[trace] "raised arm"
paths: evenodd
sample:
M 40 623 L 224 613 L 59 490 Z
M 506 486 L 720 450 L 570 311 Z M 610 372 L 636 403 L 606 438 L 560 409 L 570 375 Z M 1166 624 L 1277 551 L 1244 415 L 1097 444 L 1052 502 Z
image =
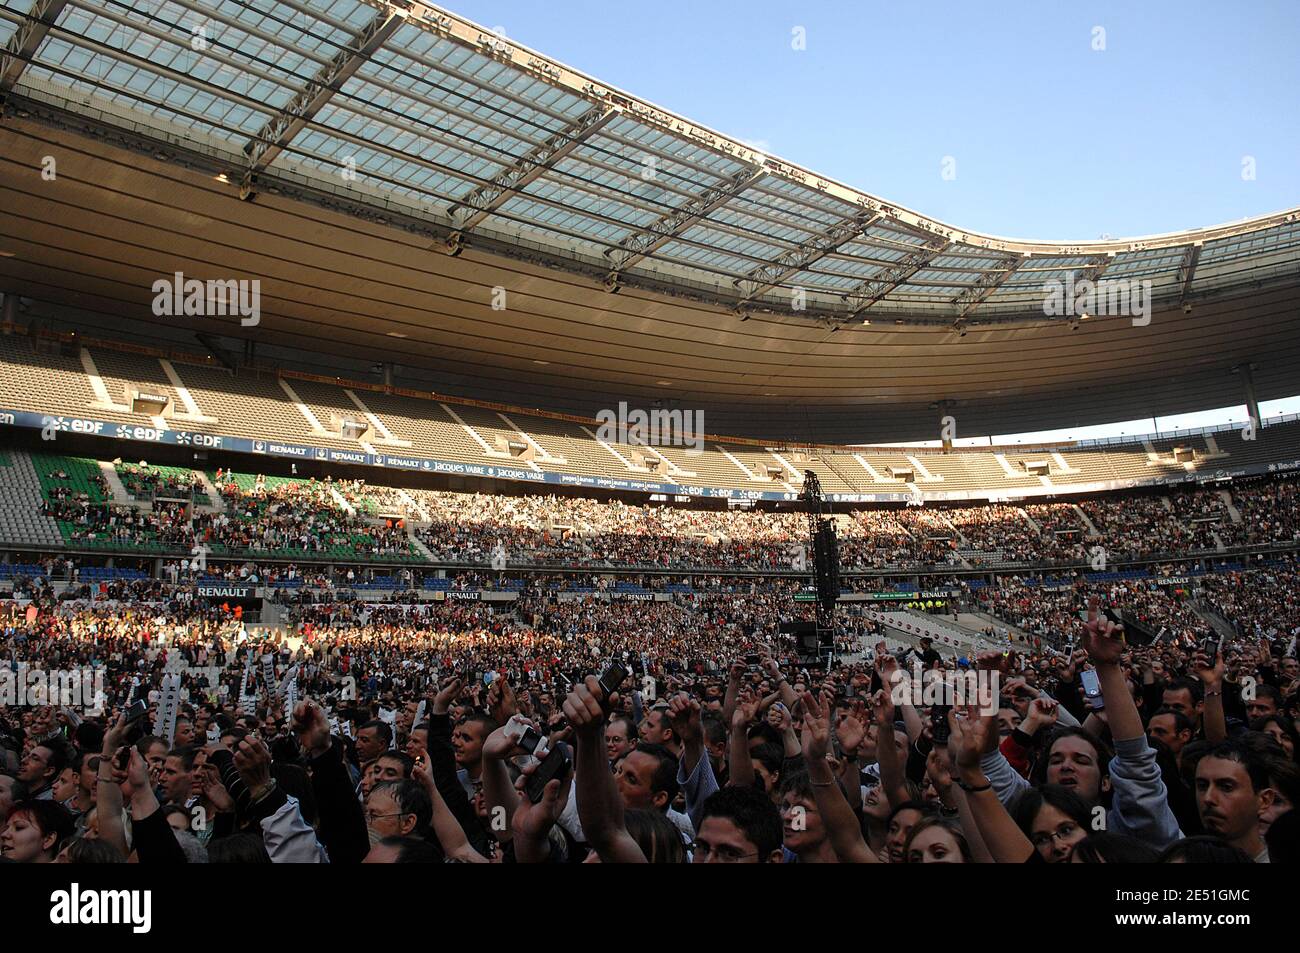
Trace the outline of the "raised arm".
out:
M 130 855 L 127 843 L 123 821 L 123 793 L 119 783 L 125 780 L 125 774 L 117 772 L 114 760 L 122 743 L 126 731 L 125 716 L 121 716 L 114 727 L 105 733 L 100 763 L 97 769 L 97 786 L 96 807 L 101 838 L 118 848 L 124 858 Z
M 755 778 L 755 774 L 748 744 L 747 731 L 757 709 L 757 702 L 741 701 L 736 707 L 731 719 L 729 737 L 728 786 L 753 786 Z
M 1167 791 L 1154 752 L 1148 744 L 1143 725 L 1119 663 L 1125 648 L 1122 629 L 1109 621 L 1096 618 L 1096 600 L 1093 596 L 1083 638 L 1084 646 L 1097 670 L 1116 754 L 1112 761 L 1110 774 L 1114 793 L 1108 817 L 1110 831 L 1138 837 L 1161 849 L 1182 836 L 1169 804 Z
M 1097 615 L 1098 598 L 1092 595 L 1089 604 L 1089 621 L 1085 624 L 1082 641 L 1098 676 L 1112 738 L 1117 742 L 1144 737 L 1144 727 L 1126 680 L 1119 664 L 1126 647 L 1121 626 Z
M 927 774 L 934 785 L 946 814 L 950 816 L 955 811 L 968 842 L 973 862 L 990 864 L 993 860 L 972 813 L 964 791 L 954 780 L 950 754 L 947 747 L 932 747 L 927 756 L 926 765 Z
M 564 714 L 574 729 L 576 745 L 576 791 L 579 819 L 589 843 L 604 863 L 631 862 L 647 863 L 643 852 L 627 831 L 624 819 L 624 804 L 606 760 L 603 737 L 606 714 L 601 702 L 603 694 L 596 676 L 588 676 L 585 684 L 575 684 L 563 703 Z
M 420 750 L 417 755 L 413 776 L 425 789 L 430 797 L 432 805 L 432 827 L 436 837 L 446 856 L 455 860 L 470 863 L 488 863 L 487 859 L 472 848 L 460 823 L 452 813 L 440 793 L 433 777 L 427 752 Z
M 802 746 L 818 810 L 837 858 L 843 863 L 879 863 L 879 859 L 870 849 L 863 837 L 858 819 L 845 796 L 828 760 L 830 732 L 829 706 L 811 692 L 803 695 L 804 714 L 802 736 Z
M 503 725 L 488 736 L 482 747 L 482 793 L 491 823 L 490 828 L 493 837 L 502 844 L 513 840 L 513 827 L 503 820 L 513 817 L 519 803 L 519 795 L 511 781 L 505 760 L 519 751 L 515 737 L 507 732 L 507 725 Z
M 368 836 L 363 812 L 344 764 L 342 743 L 331 736 L 323 709 L 309 701 L 303 701 L 293 712 L 292 727 L 308 760 L 312 787 L 317 803 L 320 839 L 325 846 L 333 863 L 346 864 L 362 862 L 368 850 Z
M 997 863 L 1024 863 L 1034 853 L 1034 846 L 1020 829 L 1001 802 L 981 767 L 982 752 L 988 747 L 990 736 L 996 740 L 997 730 L 995 715 L 981 714 L 973 705 L 962 716 L 955 711 L 950 712 L 950 754 L 957 767 L 959 782 L 965 794 L 970 813 L 989 854 Z
M 900 758 L 894 732 L 894 706 L 887 682 L 885 687 L 878 691 L 872 699 L 874 720 L 877 730 L 877 754 L 882 790 L 893 808 L 909 800 L 905 779 L 904 767 Z
M 1203 683 L 1204 691 L 1204 699 L 1202 719 L 1206 740 L 1215 743 L 1225 740 L 1227 736 L 1223 696 L 1224 676 L 1225 667 L 1221 652 L 1216 652 L 1213 666 L 1204 654 L 1198 652 L 1194 657 L 1192 667 Z

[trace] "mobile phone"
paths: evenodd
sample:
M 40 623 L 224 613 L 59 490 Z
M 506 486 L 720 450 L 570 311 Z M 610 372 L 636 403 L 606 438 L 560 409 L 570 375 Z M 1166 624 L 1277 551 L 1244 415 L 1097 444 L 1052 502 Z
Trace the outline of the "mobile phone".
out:
M 1095 710 L 1104 710 L 1104 700 L 1102 696 L 1099 679 L 1095 670 L 1087 669 L 1080 673 L 1080 680 L 1084 688 L 1086 698 L 1091 708 Z
M 1222 651 L 1223 643 L 1222 635 L 1217 638 L 1213 636 L 1209 636 L 1204 639 L 1200 646 L 1200 650 L 1212 664 L 1217 656 Z
M 126 770 L 130 761 L 131 746 L 127 745 L 119 749 L 116 756 L 116 765 L 119 770 Z
M 931 722 L 932 740 L 935 745 L 946 745 L 950 737 L 950 726 L 948 720 L 948 715 L 952 707 L 945 704 L 936 704 L 931 707 Z
M 603 694 L 603 699 L 606 700 L 620 687 L 630 674 L 628 668 L 619 662 L 611 662 L 599 677 L 599 684 Z
M 567 745 L 560 743 L 543 758 L 533 774 L 529 776 L 525 784 L 525 792 L 533 804 L 539 803 L 542 799 L 546 785 L 552 780 L 565 778 L 571 767 L 572 759 Z
M 136 699 L 127 711 L 126 716 L 125 725 L 129 728 L 135 726 L 147 712 L 147 703 L 142 699 Z
M 530 754 L 540 757 L 545 756 L 544 736 L 531 726 L 524 724 L 522 733 L 518 739 L 517 744 Z M 539 754 L 539 746 L 543 747 Z

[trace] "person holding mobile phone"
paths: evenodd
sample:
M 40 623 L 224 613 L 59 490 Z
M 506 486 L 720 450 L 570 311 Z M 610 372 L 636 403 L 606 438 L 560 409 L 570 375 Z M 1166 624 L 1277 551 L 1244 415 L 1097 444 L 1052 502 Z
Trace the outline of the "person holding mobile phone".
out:
M 1168 801 L 1168 793 L 1120 662 L 1127 650 L 1122 627 L 1099 614 L 1095 595 L 1090 601 L 1088 617 L 1079 638 L 1096 672 L 1100 694 L 1116 749 L 1112 757 L 1103 742 L 1081 729 L 1059 730 L 1049 746 L 1043 769 L 1044 782 L 1070 788 L 1090 807 L 1106 807 L 1106 831 L 1133 836 L 1161 850 L 1183 836 Z M 1017 773 L 998 749 L 981 757 L 979 767 L 1005 806 L 1011 804 L 1031 784 Z

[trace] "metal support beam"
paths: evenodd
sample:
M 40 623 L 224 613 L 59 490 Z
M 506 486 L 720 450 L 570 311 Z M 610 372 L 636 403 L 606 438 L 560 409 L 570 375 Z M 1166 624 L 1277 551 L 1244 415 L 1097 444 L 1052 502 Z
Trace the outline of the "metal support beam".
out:
M 1027 256 L 1008 256 L 997 270 L 985 272 L 973 286 L 962 291 L 952 302 L 958 312 L 958 321 L 964 319 L 999 287 L 1012 276 Z
M 884 298 L 922 269 L 949 247 L 951 241 L 934 239 L 910 252 L 876 276 L 862 283 L 844 295 L 844 300 L 850 303 L 852 308 L 849 319 L 856 317 Z
M 865 232 L 869 228 L 885 216 L 881 213 L 870 214 L 865 213 L 838 223 L 796 247 L 784 253 L 772 262 L 757 267 L 735 283 L 738 288 L 747 283 L 752 285 L 735 307 L 741 308 L 760 295 L 777 286 L 787 278 L 805 269 L 809 266 Z
M 1076 287 L 1081 282 L 1086 280 L 1095 283 L 1114 260 L 1114 254 L 1107 254 L 1096 259 L 1090 264 L 1082 268 L 1075 280 Z
M 455 232 L 462 233 L 473 228 L 511 198 L 577 148 L 586 140 L 623 112 L 619 107 L 604 108 L 594 105 L 585 112 L 570 126 L 553 135 L 464 199 L 453 204 L 448 208 Z
M 640 261 L 743 192 L 753 183 L 768 173 L 764 165 L 745 169 L 694 197 L 678 208 L 666 214 L 646 228 L 627 237 L 617 247 L 609 249 L 605 254 L 612 260 L 611 283 L 616 285 L 618 274 Z
M 35 55 L 49 31 L 70 0 L 37 0 L 24 21 L 10 38 L 0 56 L 0 103 L 11 92 L 27 65 Z
M 363 28 L 326 65 L 322 66 L 308 83 L 283 109 L 270 119 L 243 148 L 249 160 L 241 182 L 240 197 L 245 200 L 253 196 L 256 179 L 311 121 L 314 117 L 337 93 L 348 79 L 407 21 L 408 13 L 404 9 L 392 8 L 380 12 Z
M 1233 373 L 1238 374 L 1242 379 L 1247 413 L 1253 427 L 1257 432 L 1260 425 L 1261 417 L 1253 377 L 1254 363 L 1247 362 L 1232 368 Z
M 1191 244 L 1186 250 L 1179 271 L 1179 281 L 1181 286 L 1179 307 L 1186 307 L 1187 301 L 1202 247 L 1200 243 Z

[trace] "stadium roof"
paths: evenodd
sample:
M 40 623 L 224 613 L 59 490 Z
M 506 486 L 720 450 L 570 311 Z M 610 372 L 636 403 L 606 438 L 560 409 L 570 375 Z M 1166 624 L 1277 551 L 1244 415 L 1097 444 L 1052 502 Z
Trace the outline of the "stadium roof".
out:
M 705 411 L 710 431 L 759 436 L 849 441 L 934 438 L 940 409 L 957 417 L 959 433 L 1014 432 L 1239 404 L 1243 386 L 1231 368 L 1250 363 L 1260 400 L 1300 393 L 1300 208 L 1221 226 L 1126 240 L 1052 242 L 1005 239 L 958 229 L 775 158 L 611 87 L 434 6 L 366 0 L 0 0 L 0 95 L 7 98 L 0 138 L 0 286 L 47 304 L 79 307 L 79 321 L 144 339 L 176 336 L 149 311 L 153 280 L 177 271 L 198 279 L 259 278 L 263 322 L 245 331 L 227 319 L 186 318 L 184 332 L 258 340 L 260 358 L 301 363 L 301 350 L 329 352 L 341 371 L 352 361 L 401 363 L 409 380 L 449 392 L 577 412 L 658 399 Z M 1044 313 L 1045 282 L 1151 282 L 1151 324 L 1136 327 L 1129 317 L 1055 318 Z M 57 177 L 42 175 L 46 155 L 56 158 Z

